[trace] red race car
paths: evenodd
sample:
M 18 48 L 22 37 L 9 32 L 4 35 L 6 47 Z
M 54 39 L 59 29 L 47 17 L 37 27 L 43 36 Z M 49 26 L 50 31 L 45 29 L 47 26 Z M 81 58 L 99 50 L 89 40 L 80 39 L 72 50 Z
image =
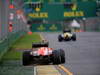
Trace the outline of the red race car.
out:
M 53 48 L 49 48 L 48 46 L 48 42 L 44 43 L 46 42 L 41 42 L 43 43 L 38 43 L 32 44 L 32 50 L 26 51 L 23 53 L 23 60 L 22 61 L 24 66 L 38 64 L 60 64 L 65 63 L 65 54 L 64 50 L 61 49 L 55 50 Z

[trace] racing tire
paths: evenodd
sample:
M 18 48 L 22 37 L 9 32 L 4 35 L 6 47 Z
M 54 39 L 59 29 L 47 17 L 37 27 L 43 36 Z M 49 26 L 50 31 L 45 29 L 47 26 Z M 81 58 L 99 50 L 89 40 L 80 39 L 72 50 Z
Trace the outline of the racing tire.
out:
M 58 40 L 60 43 L 63 39 L 61 35 L 58 36 Z
M 76 34 L 73 34 L 71 39 L 74 41 L 76 41 Z
M 65 54 L 64 50 L 60 49 L 59 52 L 60 52 L 61 62 L 62 64 L 65 63 Z
M 31 61 L 31 58 L 30 51 L 25 51 L 23 54 L 22 62 L 24 66 L 30 65 Z
M 58 50 L 54 50 L 52 54 L 53 54 L 52 59 L 54 65 L 61 64 L 61 60 L 60 53 Z

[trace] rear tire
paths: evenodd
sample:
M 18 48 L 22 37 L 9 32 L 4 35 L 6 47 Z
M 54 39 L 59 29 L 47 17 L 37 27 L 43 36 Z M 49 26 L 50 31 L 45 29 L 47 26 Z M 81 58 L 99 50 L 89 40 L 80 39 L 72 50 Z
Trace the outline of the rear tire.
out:
M 53 54 L 52 60 L 54 65 L 57 64 L 61 64 L 61 60 L 60 53 L 58 50 L 55 50 L 54 49 Z
M 76 34 L 73 34 L 72 36 L 72 40 L 75 41 L 76 41 Z
M 58 40 L 60 43 L 63 39 L 61 35 L 58 36 Z
M 61 59 L 61 63 L 65 63 L 65 54 L 64 50 L 61 49 L 59 50 Z
M 30 65 L 31 59 L 30 51 L 26 51 L 23 53 L 23 57 L 22 62 L 24 66 Z

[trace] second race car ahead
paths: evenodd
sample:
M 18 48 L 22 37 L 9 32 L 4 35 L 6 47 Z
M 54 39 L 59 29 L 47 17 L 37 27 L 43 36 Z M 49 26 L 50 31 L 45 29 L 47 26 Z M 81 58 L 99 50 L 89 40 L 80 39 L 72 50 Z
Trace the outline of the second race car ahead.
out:
M 65 41 L 70 41 L 71 40 L 76 41 L 76 34 L 71 32 L 71 30 L 64 30 L 62 35 L 61 33 L 58 37 L 58 41 L 60 42 L 64 40 Z

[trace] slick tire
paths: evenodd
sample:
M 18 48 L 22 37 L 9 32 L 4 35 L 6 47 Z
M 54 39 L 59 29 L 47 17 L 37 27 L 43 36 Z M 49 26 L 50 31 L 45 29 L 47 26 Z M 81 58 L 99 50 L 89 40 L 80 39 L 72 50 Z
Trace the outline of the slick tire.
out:
M 30 65 L 31 60 L 32 62 L 31 58 L 30 51 L 25 51 L 23 54 L 22 62 L 24 66 Z
M 58 50 L 54 50 L 53 53 L 53 58 L 52 56 L 53 59 L 52 60 L 54 65 L 59 64 L 61 64 L 61 60 L 60 53 Z
M 60 43 L 63 39 L 61 35 L 58 36 L 58 40 Z
M 62 65 L 64 62 L 65 64 L 65 54 L 64 50 L 60 49 L 59 49 L 61 60 Z
M 73 34 L 71 39 L 74 41 L 76 41 L 76 34 Z

